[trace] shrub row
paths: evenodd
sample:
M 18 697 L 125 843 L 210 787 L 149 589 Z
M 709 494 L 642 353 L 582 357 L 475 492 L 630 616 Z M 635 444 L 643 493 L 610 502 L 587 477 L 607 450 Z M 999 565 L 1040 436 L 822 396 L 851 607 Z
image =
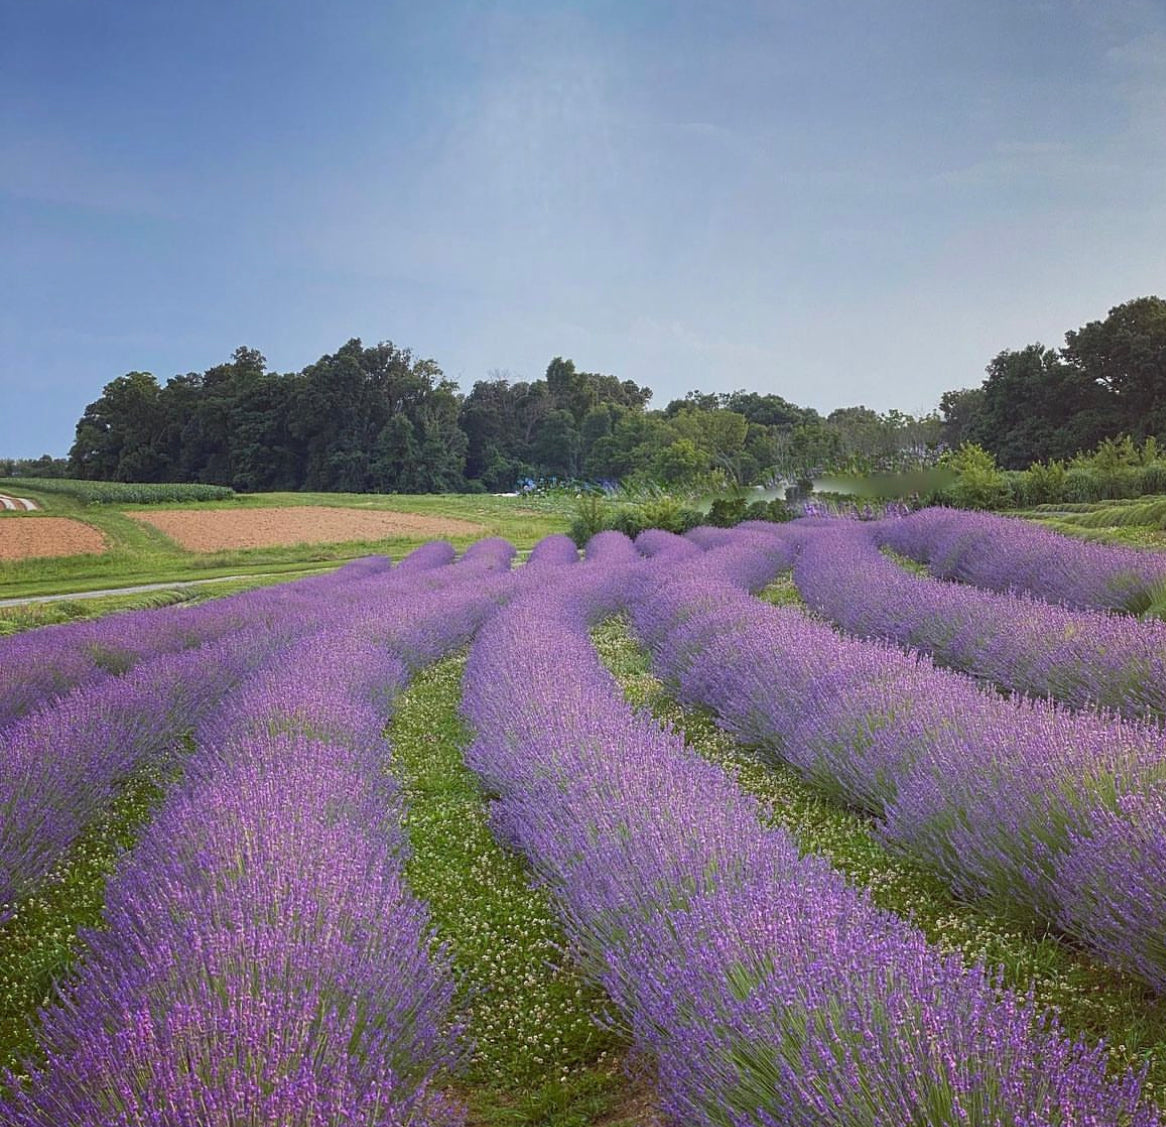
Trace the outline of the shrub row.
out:
M 236 495 L 232 488 L 225 486 L 198 484 L 109 482 L 72 479 L 0 479 L 0 489 L 16 490 L 32 488 L 35 492 L 66 495 L 85 505 L 118 504 L 148 504 L 226 500 Z
M 676 577 L 634 608 L 635 627 L 651 647 L 659 669 L 687 701 L 711 708 L 739 739 L 791 764 L 829 793 L 878 816 L 884 839 L 928 864 L 962 896 L 986 898 L 1036 929 L 1052 926 L 1077 938 L 1106 962 L 1138 974 L 1160 991 L 1166 989 L 1166 952 L 1160 924 L 1166 916 L 1166 808 L 1161 797 L 1162 746 L 1160 729 L 1085 712 L 1075 714 L 1045 700 L 1006 699 L 966 676 L 934 668 L 929 659 L 887 645 L 848 638 L 792 608 L 771 606 L 748 597 L 741 582 L 718 581 L 718 571 L 732 579 L 741 567 L 723 568 L 719 560 L 739 557 L 743 548 L 730 543 L 674 570 Z
M 498 797 L 496 832 L 528 855 L 557 899 L 569 934 L 614 1000 L 639 1047 L 654 1059 L 664 1115 L 695 1127 L 771 1127 L 775 1124 L 1006 1123 L 1155 1124 L 1156 1114 L 1140 1104 L 1137 1078 L 1106 1079 L 1104 1052 L 1068 1042 L 1053 1019 L 995 984 L 983 971 L 932 950 L 913 926 L 875 907 L 824 860 L 801 857 L 790 835 L 761 826 L 759 806 L 724 773 L 688 749 L 680 736 L 631 711 L 589 642 L 586 623 L 608 612 L 624 592 L 649 589 L 684 563 L 662 544 L 647 563 L 629 545 L 608 540 L 588 548 L 587 560 L 494 617 L 475 642 L 467 665 L 465 707 L 478 736 L 466 760 Z
M 875 526 L 839 520 L 804 529 L 793 578 L 808 607 L 858 637 L 878 637 L 928 654 L 940 664 L 988 680 L 1000 688 L 1055 699 L 1076 708 L 1101 707 L 1159 722 L 1166 719 L 1166 623 L 1099 611 L 1070 609 L 1035 599 L 912 574 L 882 553 L 874 543 Z

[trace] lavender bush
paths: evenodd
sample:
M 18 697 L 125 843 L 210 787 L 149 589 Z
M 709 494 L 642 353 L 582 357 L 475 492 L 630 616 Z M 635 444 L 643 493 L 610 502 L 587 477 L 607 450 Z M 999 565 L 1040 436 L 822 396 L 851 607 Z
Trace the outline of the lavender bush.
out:
M 36 707 L 50 702 L 74 688 L 126 672 L 143 661 L 204 645 L 275 615 L 286 619 L 290 610 L 310 602 L 320 590 L 335 592 L 340 585 L 385 572 L 391 564 L 387 558 L 375 556 L 350 562 L 327 576 L 316 576 L 275 587 L 240 593 L 193 607 L 174 607 L 119 613 L 98 620 L 41 628 L 0 640 L 0 728 Z M 420 557 L 420 567 L 449 561 Z
M 436 577 L 421 567 L 366 577 L 357 599 L 330 600 L 318 629 L 274 656 L 200 726 L 184 785 L 173 793 L 109 885 L 104 928 L 87 934 L 83 969 L 63 988 L 62 1003 L 41 1014 L 44 1065 L 29 1065 L 26 1079 L 8 1078 L 14 1091 L 0 1118 L 13 1124 L 144 1125 L 443 1124 L 461 1122 L 463 1115 L 434 1085 L 459 1059 L 451 974 L 442 953 L 433 949 L 426 912 L 404 889 L 401 798 L 386 771 L 385 717 L 412 666 L 463 642 L 515 587 L 504 547 L 492 544 Z
M 1166 580 L 1166 563 L 1158 556 L 1129 549 L 1073 540 L 1021 519 L 957 510 L 934 508 L 879 523 L 876 534 L 878 543 L 928 565 L 933 575 L 999 591 L 1025 593 L 1043 600 L 1072 607 L 1108 610 L 1138 610 Z
M 1156 1113 L 1140 1106 L 1137 1079 L 1106 1080 L 1104 1053 L 1067 1042 L 1053 1020 L 972 969 L 935 953 L 909 924 L 874 907 L 822 861 L 799 858 L 792 838 L 761 827 L 756 804 L 723 773 L 687 750 L 681 739 L 630 711 L 587 640 L 586 623 L 608 611 L 614 590 L 647 589 L 675 565 L 663 560 L 654 577 L 609 541 L 550 590 L 530 594 L 488 622 L 472 649 L 466 675 L 465 708 L 478 734 L 467 760 L 499 797 L 494 818 L 499 834 L 526 853 L 558 899 L 569 933 L 614 999 L 637 1044 L 657 1061 L 663 1109 L 679 1123 L 724 1125 L 853 1124 L 1154 1124 Z M 540 673 L 552 665 L 560 671 L 552 690 Z
M 1166 624 L 1096 611 L 1072 610 L 1026 596 L 1001 594 L 909 574 L 877 550 L 870 525 L 843 521 L 826 523 L 804 535 L 793 579 L 809 608 L 857 636 L 881 638 L 925 652 L 942 664 L 986 679 L 1003 688 L 1057 699 L 1075 707 L 1098 706 L 1159 721 L 1166 717 Z
M 710 573 L 724 553 L 728 579 L 741 571 L 740 552 L 731 546 L 706 553 L 691 575 L 676 568 L 632 607 L 636 627 L 652 647 L 657 667 L 687 700 L 714 708 L 724 726 L 747 742 L 789 762 L 825 789 L 878 815 L 885 838 L 928 862 L 965 896 L 988 896 L 1037 925 L 1059 925 L 1112 963 L 1137 968 L 1158 990 L 1166 987 L 1159 923 L 1166 870 L 1155 871 L 1143 843 L 1166 840 L 1166 820 L 1160 802 L 1118 801 L 1123 796 L 1153 796 L 1159 792 L 1166 756 L 1159 729 L 1089 713 L 1073 713 L 1042 700 L 1005 699 L 958 674 L 934 668 L 927 659 L 881 644 L 846 638 L 792 609 L 767 606 L 747 597 L 739 583 L 716 582 Z M 1100 818 L 1110 842 L 1087 866 L 1083 859 Z M 1119 859 L 1141 853 L 1145 863 L 1134 868 Z M 1065 877 L 1071 856 L 1077 856 L 1072 879 Z

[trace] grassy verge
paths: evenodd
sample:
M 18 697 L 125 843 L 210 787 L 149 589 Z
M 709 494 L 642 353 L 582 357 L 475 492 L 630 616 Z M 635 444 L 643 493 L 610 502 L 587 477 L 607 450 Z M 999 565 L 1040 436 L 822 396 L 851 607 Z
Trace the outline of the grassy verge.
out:
M 167 769 L 156 766 L 133 777 L 99 820 L 89 826 L 75 846 L 33 895 L 18 905 L 15 914 L 0 927 L 0 1076 L 7 1068 L 19 1073 L 20 1061 L 36 1055 L 36 1019 L 39 1008 L 50 1000 L 56 982 L 71 969 L 79 948 L 78 929 L 100 925 L 106 883 L 123 851 L 131 847 L 174 775 L 174 765 Z
M 40 494 L 30 485 L 22 493 L 42 503 L 45 515 L 71 517 L 99 529 L 110 548 L 101 554 L 0 562 L 0 597 L 20 597 L 262 572 L 283 571 L 294 572 L 373 553 L 386 553 L 397 559 L 434 537 L 414 534 L 372 540 L 195 553 L 184 550 L 151 526 L 130 519 L 126 513 L 153 513 L 175 508 L 205 511 L 315 505 L 395 512 L 470 521 L 483 531 L 449 538 L 459 549 L 484 536 L 503 536 L 522 551 L 550 533 L 567 531 L 571 517 L 563 506 L 488 495 L 386 495 L 295 493 L 251 494 L 227 501 L 180 505 L 129 505 L 116 509 L 100 505 L 83 505 L 73 496 Z M 36 520 L 37 513 L 1 517 L 5 520 Z
M 603 661 L 619 680 L 629 700 L 675 727 L 695 750 L 733 775 L 742 787 L 765 802 L 769 822 L 792 833 L 803 853 L 823 854 L 857 886 L 867 889 L 877 904 L 916 922 L 931 943 L 944 950 L 960 952 L 969 964 L 978 961 L 1001 969 L 1006 984 L 1024 993 L 1031 989 L 1039 1003 L 1056 1010 L 1070 1035 L 1104 1040 L 1111 1048 L 1114 1069 L 1148 1067 L 1147 1093 L 1161 1105 L 1166 1105 L 1166 998 L 1156 998 L 1141 983 L 1098 964 L 1054 935 L 1035 936 L 983 905 L 958 901 L 938 878 L 922 866 L 889 850 L 879 839 L 874 820 L 823 796 L 785 764 L 764 761 L 720 730 L 711 711 L 682 708 L 651 672 L 649 658 L 620 619 L 612 619 L 595 630 L 593 636 Z M 790 582 L 780 581 L 766 592 L 771 602 L 792 602 Z
M 451 951 L 468 1020 L 468 1037 L 475 1047 L 460 1095 L 470 1104 L 472 1124 L 572 1127 L 644 1123 L 635 1113 L 646 1097 L 642 1087 L 628 1081 L 618 1061 L 626 1046 L 596 1024 L 604 1016 L 604 997 L 575 972 L 564 949 L 565 939 L 544 892 L 531 887 L 530 871 L 519 856 L 500 847 L 490 834 L 485 797 L 461 756 L 470 736 L 458 714 L 464 658 L 450 658 L 421 673 L 399 700 L 389 733 L 394 771 L 407 797 L 407 829 L 413 852 L 405 873 L 415 893 L 429 904 L 438 935 Z

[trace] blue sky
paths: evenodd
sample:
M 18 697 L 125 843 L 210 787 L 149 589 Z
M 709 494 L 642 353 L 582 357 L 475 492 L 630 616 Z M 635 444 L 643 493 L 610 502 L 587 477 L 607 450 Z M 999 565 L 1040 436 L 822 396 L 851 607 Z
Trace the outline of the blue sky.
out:
M 164 378 L 224 361 L 239 344 L 261 349 L 273 370 L 297 370 L 352 337 L 391 341 L 437 361 L 464 389 L 495 372 L 536 379 L 555 355 L 653 387 L 657 407 L 690 389 L 771 391 L 823 411 L 855 404 L 929 410 L 945 389 L 977 385 L 995 352 L 1039 340 L 1059 346 L 1065 333 L 1135 295 L 1166 294 L 1166 5 L 1135 0 L 849 0 L 700 2 L 292 0 L 168 3 L 151 0 L 0 0 L 0 457 L 66 453 L 78 415 L 113 377 L 138 368 Z

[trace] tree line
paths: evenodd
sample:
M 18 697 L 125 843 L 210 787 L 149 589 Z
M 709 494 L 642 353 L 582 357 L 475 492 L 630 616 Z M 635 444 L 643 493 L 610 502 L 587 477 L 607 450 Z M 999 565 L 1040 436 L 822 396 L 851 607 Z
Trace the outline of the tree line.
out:
M 775 395 L 742 390 L 716 394 L 697 391 L 650 410 L 651 389 L 616 376 L 579 370 L 570 359 L 553 358 L 542 378 L 528 381 L 493 372 L 464 395 L 434 362 L 385 341 L 367 348 L 356 338 L 296 373 L 273 373 L 258 350 L 239 347 L 228 362 L 159 382 L 152 373 L 133 371 L 110 382 L 80 418 L 68 459 L 0 460 L 0 473 L 115 481 L 196 483 L 229 486 L 241 491 L 502 492 L 537 479 L 642 482 L 678 489 L 802 482 L 828 472 L 872 473 L 922 468 L 966 444 L 977 444 L 1006 470 L 1065 460 L 1119 435 L 1166 438 L 1166 300 L 1152 296 L 1132 300 L 1067 335 L 1060 350 L 1039 343 L 1001 352 L 989 363 L 981 386 L 944 392 L 937 411 L 920 417 L 853 406 L 822 414 Z
M 1003 350 L 986 366 L 987 377 L 979 387 L 945 392 L 940 401 L 944 442 L 953 449 L 966 442 L 980 445 L 1005 469 L 1020 470 L 1033 464 L 1067 460 L 1121 434 L 1140 441 L 1150 437 L 1166 438 L 1166 299 L 1148 295 L 1112 308 L 1106 318 L 1065 333 L 1065 346 L 1057 350 L 1037 342 L 1019 350 Z
M 518 483 L 542 479 L 649 482 L 675 488 L 722 487 L 804 479 L 841 464 L 869 469 L 932 456 L 939 440 L 939 420 L 851 406 L 823 416 L 773 394 L 692 392 L 659 410 L 648 410 L 651 389 L 611 375 L 580 371 L 570 359 L 553 358 L 541 379 L 526 382 L 495 373 L 463 395 L 435 364 L 387 341 L 367 348 L 356 338 L 297 373 L 271 373 L 259 351 L 239 347 L 227 363 L 159 382 L 150 372 L 131 372 L 110 382 L 80 418 L 65 469 L 69 476 L 93 480 L 216 484 L 244 491 L 448 492 L 513 490 Z

